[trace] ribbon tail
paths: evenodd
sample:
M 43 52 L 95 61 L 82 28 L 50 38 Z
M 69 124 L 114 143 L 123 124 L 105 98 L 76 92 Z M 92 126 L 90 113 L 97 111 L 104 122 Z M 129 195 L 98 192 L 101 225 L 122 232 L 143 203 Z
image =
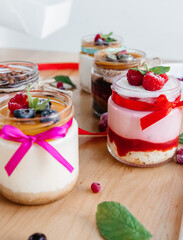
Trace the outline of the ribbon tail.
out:
M 8 176 L 12 176 L 11 175 L 22 159 L 27 152 L 31 147 L 33 143 L 33 141 L 27 140 L 29 141 L 24 141 L 8 162 L 5 167 L 6 173 L 7 171 Z
M 145 129 L 157 122 L 165 117 L 170 113 L 171 109 L 172 108 L 167 108 L 169 109 L 165 109 L 153 112 L 147 115 L 140 119 L 140 124 L 143 131 Z
M 71 174 L 74 169 L 71 164 L 67 161 L 66 160 L 66 159 L 62 157 L 58 151 L 47 142 L 43 140 L 40 140 L 36 142 L 38 144 L 43 148 L 49 153 L 60 163 L 61 163 Z
M 107 136 L 107 132 L 103 132 L 93 133 L 80 128 L 78 130 L 79 135 L 87 136 L 85 135 L 94 136 Z

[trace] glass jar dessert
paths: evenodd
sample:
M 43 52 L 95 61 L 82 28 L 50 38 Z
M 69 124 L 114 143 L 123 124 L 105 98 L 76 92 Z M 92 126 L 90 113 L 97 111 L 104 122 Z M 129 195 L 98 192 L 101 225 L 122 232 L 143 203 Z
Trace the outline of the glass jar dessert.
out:
M 38 67 L 36 64 L 30 62 L 22 61 L 2 61 L 4 62 L 0 62 L 0 92 L 5 93 L 5 92 L 9 93 L 14 92 L 25 90 L 29 84 L 31 84 L 31 88 L 34 89 L 37 83 L 39 78 L 39 74 Z
M 130 68 L 136 67 L 140 67 L 145 61 L 146 56 L 144 52 L 138 50 L 130 49 L 123 50 L 119 48 L 120 49 L 115 49 L 107 48 L 109 49 L 99 51 L 95 53 L 93 69 L 92 70 L 92 75 L 91 79 L 92 83 L 93 110 L 96 115 L 99 116 L 105 112 L 107 112 L 107 105 L 108 99 L 112 92 L 111 87 L 112 82 L 116 79 L 120 79 L 123 73 Z
M 81 88 L 87 92 L 91 93 L 91 70 L 93 65 L 93 61 L 94 55 L 98 50 L 105 49 L 109 47 L 116 48 L 118 48 L 122 46 L 123 40 L 121 37 L 115 36 L 113 38 L 112 33 L 110 33 L 106 35 L 101 34 L 93 35 L 89 35 L 82 38 L 81 49 L 80 55 L 79 58 L 79 76 Z
M 109 99 L 108 104 L 108 137 L 107 144 L 109 152 L 118 160 L 126 164 L 141 167 L 148 167 L 160 165 L 172 159 L 178 145 L 182 114 L 181 107 L 183 104 L 180 100 L 180 83 L 176 78 L 169 76 L 169 80 L 168 78 L 163 75 L 158 75 L 146 72 L 146 77 L 143 77 L 143 85 L 139 84 L 133 85 L 127 78 L 126 73 L 119 79 L 115 80 L 112 85 L 112 95 Z M 157 85 L 164 81 L 163 85 Z M 152 81 L 156 85 L 152 86 Z M 165 77 L 166 81 L 162 80 Z
M 28 205 L 45 204 L 57 200 L 73 189 L 76 183 L 79 174 L 78 151 L 78 126 L 76 121 L 73 117 L 74 110 L 71 98 L 64 94 L 56 92 L 44 91 L 31 91 L 28 95 L 24 92 L 4 96 L 0 98 L 0 147 L 1 151 L 0 174 L 0 193 L 7 198 L 15 202 Z

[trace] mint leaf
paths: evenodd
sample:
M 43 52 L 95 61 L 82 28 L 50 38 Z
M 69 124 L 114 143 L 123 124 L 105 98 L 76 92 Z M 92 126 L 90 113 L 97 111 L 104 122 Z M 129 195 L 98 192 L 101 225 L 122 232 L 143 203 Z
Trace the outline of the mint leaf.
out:
M 27 93 L 29 104 L 29 108 L 33 108 L 33 101 L 30 91 L 30 84 L 29 84 L 27 89 Z
M 107 240 L 149 240 L 152 236 L 136 218 L 123 206 L 120 203 L 116 202 L 103 202 L 98 205 L 96 216 L 97 225 L 100 233 L 102 237 Z
M 168 67 L 164 66 L 156 66 L 149 69 L 149 71 L 153 72 L 155 74 L 160 75 L 158 74 L 163 74 L 169 71 L 170 69 L 169 65 Z
M 146 75 L 147 72 L 144 70 L 143 70 L 136 68 L 129 68 L 140 72 L 144 75 Z
M 183 133 L 179 135 L 179 143 L 183 144 Z
M 39 98 L 34 98 L 33 101 L 33 107 L 35 110 L 37 106 L 39 101 Z
M 105 39 L 106 41 L 109 37 L 110 39 L 110 36 L 114 33 L 112 32 L 108 33 L 110 34 L 101 34 L 100 37 Z
M 68 84 L 74 88 L 76 88 L 76 86 L 71 80 L 68 76 L 59 75 L 61 76 L 56 76 L 53 78 L 57 81 L 55 82 L 62 82 Z
M 45 107 L 49 101 L 50 97 L 48 97 L 48 99 L 44 102 L 43 103 L 38 105 L 38 103 L 35 108 L 35 112 L 39 110 L 43 111 L 44 109 L 45 111 Z M 38 102 L 39 104 L 39 100 L 38 98 Z

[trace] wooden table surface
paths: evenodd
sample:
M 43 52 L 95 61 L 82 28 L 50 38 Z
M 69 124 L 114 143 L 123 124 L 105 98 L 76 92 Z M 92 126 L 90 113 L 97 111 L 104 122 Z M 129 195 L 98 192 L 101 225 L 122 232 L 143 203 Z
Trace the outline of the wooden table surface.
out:
M 80 140 L 79 158 L 80 156 L 80 173 L 78 183 L 71 193 L 62 199 L 54 203 L 41 206 L 22 206 L 13 203 L 0 196 L 0 239 L 5 240 L 27 240 L 30 235 L 35 232 L 44 232 L 47 236 L 48 240 L 97 240 L 102 239 L 100 236 L 96 226 L 95 215 L 98 204 L 103 201 L 115 201 L 119 202 L 128 208 L 133 215 L 150 231 L 153 236 L 152 240 L 177 240 L 183 211 L 183 171 L 182 166 L 172 162 L 156 168 L 142 169 L 127 166 L 116 161 L 108 152 L 106 146 L 106 138 L 82 138 Z M 74 90 L 73 103 L 75 107 L 75 115 L 80 127 L 90 131 L 97 131 L 97 127 L 98 119 L 93 115 L 91 106 L 92 102 L 91 96 L 80 89 L 77 71 L 68 70 L 66 71 L 45 71 L 40 74 L 45 78 L 49 78 L 55 75 L 63 74 L 70 75 L 72 79 L 77 85 L 77 89 Z M 69 53 L 44 52 L 38 51 L 0 49 L 0 61 L 13 59 L 20 60 L 26 60 L 36 62 L 53 62 L 78 61 L 78 55 Z M 93 194 L 90 189 L 90 184 L 95 181 L 102 183 L 102 191 L 97 194 Z

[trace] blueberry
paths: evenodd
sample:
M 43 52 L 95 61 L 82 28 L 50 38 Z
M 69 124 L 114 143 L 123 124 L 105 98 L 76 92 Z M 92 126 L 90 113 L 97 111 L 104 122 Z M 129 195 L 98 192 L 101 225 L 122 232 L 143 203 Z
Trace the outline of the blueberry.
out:
M 104 43 L 104 41 L 103 40 L 99 38 L 95 43 L 95 45 L 103 45 Z
M 35 110 L 32 108 L 28 109 L 20 109 L 14 110 L 14 117 L 17 118 L 34 118 L 35 116 Z
M 41 112 L 40 116 L 42 119 L 39 121 L 43 123 L 50 122 L 56 123 L 57 122 L 60 120 L 60 116 L 59 116 L 57 111 L 53 109 L 48 109 L 50 110 L 45 110 Z M 51 116 L 54 115 L 56 116 Z M 49 116 L 51 117 L 46 117 Z M 42 118 L 43 116 L 44 118 Z
M 32 235 L 31 235 L 28 240 L 47 240 L 46 236 L 44 234 L 40 233 L 36 233 Z
M 49 101 L 48 103 L 41 108 L 37 110 L 37 113 L 40 113 L 45 110 L 49 110 L 51 106 L 51 102 Z M 38 106 L 39 106 L 48 100 L 44 99 L 39 99 Z

